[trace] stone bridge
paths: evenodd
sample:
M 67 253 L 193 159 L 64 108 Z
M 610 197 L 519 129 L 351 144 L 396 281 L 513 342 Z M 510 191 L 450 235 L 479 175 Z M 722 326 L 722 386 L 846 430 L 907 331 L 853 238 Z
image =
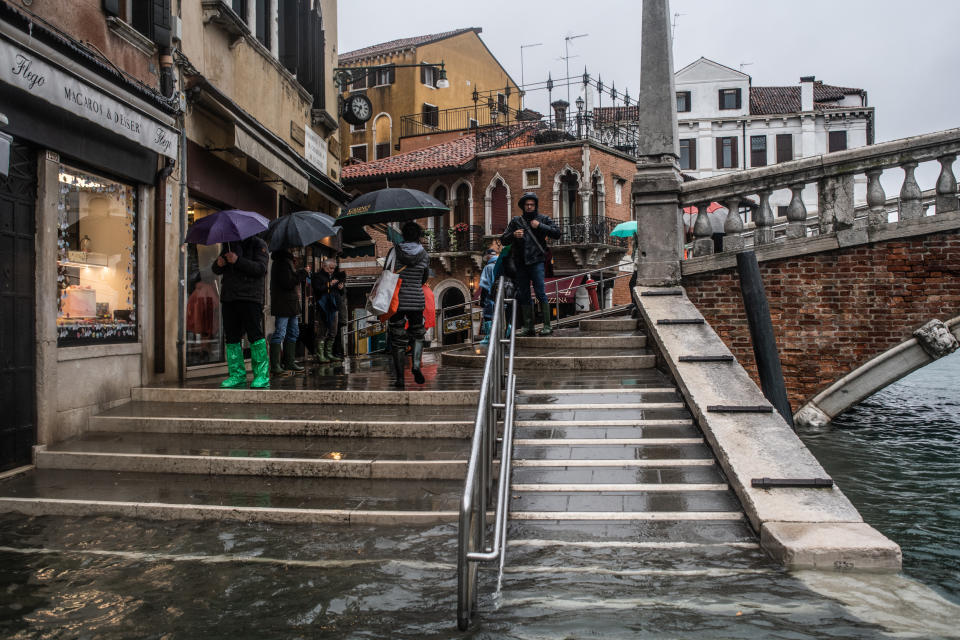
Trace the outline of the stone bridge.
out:
M 749 247 L 755 251 L 767 294 L 789 398 L 798 423 L 822 424 L 877 390 L 955 349 L 960 331 L 960 221 L 956 180 L 952 167 L 960 147 L 960 129 L 955 129 L 681 184 L 680 206 L 698 206 L 693 257 L 680 263 L 681 281 L 690 299 L 751 375 L 758 381 L 750 335 L 739 286 L 735 253 Z M 721 202 L 731 211 L 724 226 L 723 251 L 716 254 L 705 206 L 712 202 Z M 913 175 L 918 163 L 939 161 L 940 175 L 934 192 L 922 193 Z M 899 197 L 887 199 L 879 180 L 883 169 L 903 169 L 904 178 Z M 794 194 L 784 219 L 775 219 L 769 203 L 772 191 L 789 188 Z M 818 192 L 818 211 L 809 215 L 799 194 L 805 185 L 815 182 Z M 854 205 L 853 186 L 856 174 L 867 174 L 867 205 L 859 208 Z

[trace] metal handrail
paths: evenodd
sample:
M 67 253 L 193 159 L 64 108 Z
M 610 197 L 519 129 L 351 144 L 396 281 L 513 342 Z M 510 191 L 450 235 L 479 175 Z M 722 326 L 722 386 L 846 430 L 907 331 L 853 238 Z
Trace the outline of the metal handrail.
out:
M 504 560 L 513 435 L 514 400 L 516 381 L 514 371 L 515 331 L 511 331 L 509 338 L 505 338 L 505 302 L 510 302 L 509 326 L 516 326 L 516 299 L 505 300 L 503 278 L 497 288 L 494 314 L 485 364 L 464 490 L 460 506 L 458 540 L 458 596 L 457 623 L 460 630 L 467 630 L 476 603 L 479 563 L 499 559 L 501 573 Z M 499 411 L 503 411 L 503 430 L 493 542 L 489 547 L 485 545 L 487 512 L 493 487 L 493 469 L 497 440 L 497 419 Z M 507 362 L 507 370 L 504 376 L 505 355 Z
M 569 280 L 572 282 L 577 278 L 581 278 L 584 276 L 599 273 L 600 279 L 589 286 L 596 286 L 602 291 L 605 287 L 605 283 L 632 276 L 632 272 L 626 272 L 610 277 L 604 277 L 604 271 L 610 269 L 617 268 L 623 263 L 617 263 L 600 267 L 569 275 L 558 276 L 551 284 L 553 288 L 554 301 L 551 303 L 549 292 L 547 297 L 548 303 L 556 305 L 556 319 L 560 320 L 559 297 L 561 291 L 566 292 L 574 290 L 586 284 L 576 284 L 560 289 L 559 284 L 561 280 Z M 603 301 L 598 301 L 601 310 L 603 308 Z
M 460 303 L 441 308 L 435 311 L 435 326 L 439 326 L 441 320 L 446 319 L 446 320 L 466 316 L 472 317 L 481 312 L 482 310 L 474 305 L 472 298 Z M 386 322 L 381 322 L 378 315 L 374 314 L 368 314 L 356 318 L 348 319 L 344 326 L 344 333 L 349 339 L 350 335 L 354 337 L 354 355 L 358 355 L 358 347 L 359 339 L 356 337 L 360 331 L 359 322 L 366 320 L 371 320 L 377 323 L 384 325 L 384 333 L 387 329 Z M 461 307 L 468 307 L 467 311 L 458 315 L 446 316 L 448 310 Z M 469 331 L 469 339 L 472 343 L 474 339 L 473 321 L 471 320 L 469 327 L 463 331 Z M 355 325 L 354 329 L 350 329 L 351 324 Z M 437 332 L 442 336 L 442 329 Z

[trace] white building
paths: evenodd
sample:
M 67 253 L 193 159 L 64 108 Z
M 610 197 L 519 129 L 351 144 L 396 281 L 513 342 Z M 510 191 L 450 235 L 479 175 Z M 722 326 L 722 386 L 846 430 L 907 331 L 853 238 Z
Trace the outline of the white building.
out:
M 827 85 L 811 76 L 802 78 L 797 85 L 754 87 L 749 75 L 702 57 L 675 73 L 680 163 L 683 172 L 697 179 L 872 144 L 874 140 L 874 108 L 867 106 L 867 92 L 861 89 Z M 636 107 L 603 108 L 596 116 L 598 122 L 625 121 L 636 118 Z M 811 215 L 817 210 L 816 185 L 807 185 L 802 197 Z M 791 195 L 788 189 L 773 193 L 771 204 L 778 215 L 784 215 L 783 210 L 777 212 L 776 207 L 786 207 Z M 865 200 L 866 178 L 859 175 L 855 181 L 855 198 L 858 203 Z

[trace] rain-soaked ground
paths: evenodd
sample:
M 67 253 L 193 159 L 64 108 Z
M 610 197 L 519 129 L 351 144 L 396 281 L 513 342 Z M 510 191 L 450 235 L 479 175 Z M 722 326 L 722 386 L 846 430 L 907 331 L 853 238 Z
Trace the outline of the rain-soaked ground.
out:
M 257 524 L 137 521 L 108 518 L 21 517 L 0 515 L 0 635 L 5 638 L 460 638 L 705 638 L 806 638 L 951 637 L 960 609 L 913 581 L 892 574 L 788 573 L 764 558 L 753 545 L 667 549 L 629 545 L 597 550 L 580 547 L 511 547 L 502 591 L 494 595 L 495 574 L 486 573 L 477 621 L 466 635 L 455 630 L 455 527 L 447 524 L 428 529 L 273 526 Z M 535 560 L 549 553 L 557 563 L 546 569 Z

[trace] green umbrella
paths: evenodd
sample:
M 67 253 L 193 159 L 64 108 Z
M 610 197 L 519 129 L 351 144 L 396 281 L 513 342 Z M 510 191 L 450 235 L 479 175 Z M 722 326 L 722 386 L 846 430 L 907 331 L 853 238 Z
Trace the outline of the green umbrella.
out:
M 628 221 L 619 224 L 611 231 L 610 236 L 615 237 L 626 238 L 633 237 L 637 232 L 637 221 Z

